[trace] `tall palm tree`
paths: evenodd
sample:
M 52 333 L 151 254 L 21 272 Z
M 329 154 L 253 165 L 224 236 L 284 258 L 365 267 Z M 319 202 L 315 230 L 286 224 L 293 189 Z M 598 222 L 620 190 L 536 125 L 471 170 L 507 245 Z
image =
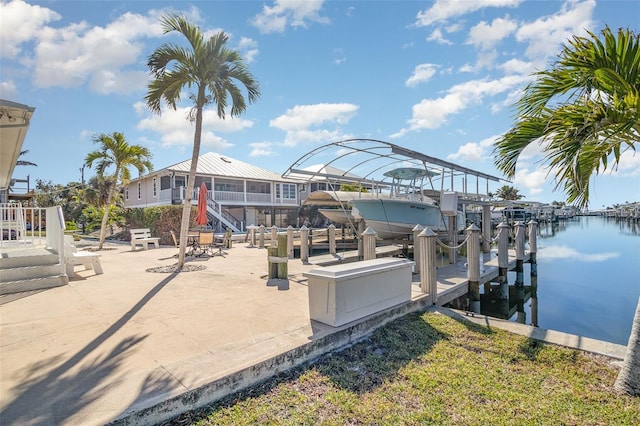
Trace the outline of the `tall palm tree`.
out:
M 95 135 L 92 139 L 94 143 L 101 144 L 100 149 L 91 152 L 86 156 L 85 163 L 87 167 L 91 168 L 94 162 L 96 163 L 96 170 L 99 176 L 103 177 L 109 183 L 106 203 L 101 224 L 99 243 L 98 249 L 102 249 L 106 236 L 106 228 L 110 210 L 114 199 L 114 195 L 119 183 L 126 184 L 130 179 L 130 167 L 135 167 L 140 174 L 154 170 L 151 162 L 152 154 L 148 149 L 139 145 L 131 145 L 127 142 L 123 133 L 115 132 L 112 135 L 104 134 Z M 108 174 L 108 170 L 112 167 L 116 168 L 112 175 Z
M 506 185 L 504 185 L 496 191 L 495 196 L 496 197 L 503 200 L 519 200 L 525 197 L 520 194 L 518 189 L 514 187 Z
M 201 143 L 203 108 L 212 103 L 217 105 L 217 116 L 224 120 L 228 107 L 228 98 L 231 98 L 230 115 L 234 117 L 246 111 L 247 103 L 237 83 L 241 83 L 246 88 L 248 103 L 256 101 L 260 95 L 259 85 L 247 68 L 239 53 L 226 47 L 228 36 L 223 32 L 219 32 L 205 40 L 200 28 L 187 21 L 184 17 L 176 15 L 165 15 L 162 19 L 164 33 L 177 32 L 183 35 L 189 45 L 189 49 L 173 43 L 166 43 L 154 51 L 149 58 L 148 65 L 154 78 L 149 84 L 148 92 L 145 98 L 148 106 L 154 112 L 160 115 L 162 101 L 175 110 L 181 99 L 183 89 L 192 89 L 196 92 L 188 96 L 194 102 L 189 119 L 195 123 L 193 150 L 181 223 L 180 246 L 177 269 L 184 267 L 186 242 L 191 211 L 191 202 Z
M 602 40 L 589 31 L 588 37 L 574 36 L 563 48 L 557 60 L 550 69 L 536 73 L 536 80 L 527 86 L 523 95 L 516 105 L 519 111 L 517 122 L 505 135 L 496 142 L 494 149 L 495 164 L 508 177 L 514 177 L 518 157 L 528 145 L 535 142 L 544 144 L 545 161 L 555 175 L 555 189 L 561 187 L 567 195 L 567 202 L 580 207 L 586 207 L 589 199 L 589 182 L 593 172 L 598 173 L 617 168 L 621 154 L 626 150 L 636 150 L 635 144 L 640 140 L 640 36 L 627 29 L 619 29 L 616 34 L 608 27 L 602 31 Z

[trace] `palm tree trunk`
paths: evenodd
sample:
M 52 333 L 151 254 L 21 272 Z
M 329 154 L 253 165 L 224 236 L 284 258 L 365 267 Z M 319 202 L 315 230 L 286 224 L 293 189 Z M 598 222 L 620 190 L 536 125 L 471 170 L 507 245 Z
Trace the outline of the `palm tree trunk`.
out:
M 192 156 L 184 203 L 180 232 L 180 244 L 177 268 L 179 270 L 183 268 L 185 261 L 185 254 L 187 243 L 188 230 L 190 222 L 192 206 L 191 201 L 195 183 L 195 179 L 201 142 L 202 120 L 202 113 L 204 102 L 204 88 L 200 87 L 198 95 L 198 99 L 196 109 L 196 115 L 194 137 L 194 142 Z
M 107 198 L 107 202 L 105 206 L 103 215 L 101 223 L 101 228 L 100 233 L 98 250 L 102 250 L 104 242 L 106 238 L 106 228 L 110 210 L 112 200 L 115 189 L 116 182 L 111 182 L 110 184 Z M 117 181 L 117 173 L 115 178 Z M 115 171 L 118 173 L 118 170 Z
M 639 298 L 635 314 L 631 332 L 623 365 L 615 383 L 614 387 L 617 391 L 634 396 L 640 396 L 640 298 Z

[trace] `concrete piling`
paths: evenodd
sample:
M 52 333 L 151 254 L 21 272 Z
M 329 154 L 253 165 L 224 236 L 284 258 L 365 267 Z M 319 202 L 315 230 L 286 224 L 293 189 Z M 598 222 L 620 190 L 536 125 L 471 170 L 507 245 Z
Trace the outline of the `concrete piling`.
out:
M 421 244 L 418 243 L 418 238 L 421 233 L 424 229 L 423 225 L 418 224 L 412 229 L 413 235 L 413 247 L 414 269 L 414 273 L 420 273 L 421 269 L 421 263 L 420 261 L 421 257 L 420 252 L 421 248 Z
M 303 225 L 300 229 L 300 258 L 302 262 L 307 262 L 309 255 L 309 229 Z

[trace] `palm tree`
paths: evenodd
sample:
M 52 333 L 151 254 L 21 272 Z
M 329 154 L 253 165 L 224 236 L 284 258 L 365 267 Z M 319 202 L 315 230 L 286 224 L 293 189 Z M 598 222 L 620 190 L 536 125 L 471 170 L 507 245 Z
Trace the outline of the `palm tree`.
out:
M 236 82 L 241 83 L 246 89 L 249 103 L 256 101 L 260 97 L 259 85 L 247 68 L 239 53 L 226 47 L 228 36 L 223 32 L 218 32 L 206 40 L 198 27 L 188 22 L 184 17 L 176 15 L 165 15 L 162 19 L 164 34 L 176 31 L 185 37 L 190 47 L 186 48 L 173 43 L 165 43 L 150 55 L 148 65 L 154 78 L 149 84 L 147 94 L 145 98 L 148 106 L 154 113 L 161 114 L 161 100 L 175 110 L 181 99 L 181 91 L 186 88 L 196 91 L 189 95 L 194 104 L 189 117 L 195 125 L 193 149 L 180 230 L 180 246 L 177 269 L 180 270 L 184 265 L 186 243 L 191 212 L 191 202 L 201 143 L 203 108 L 211 103 L 216 104 L 218 117 L 224 119 L 229 105 L 227 99 L 231 98 L 230 115 L 234 117 L 246 111 L 247 103 Z
M 16 166 L 36 166 L 38 165 L 34 163 L 29 161 L 23 160 L 17 160 L 16 162 Z M 19 153 L 19 157 L 20 157 L 27 154 L 30 151 L 28 150 L 24 150 Z
M 626 150 L 634 150 L 640 136 L 640 36 L 627 29 L 619 29 L 617 35 L 608 27 L 602 31 L 603 41 L 589 31 L 589 37 L 574 36 L 563 48 L 557 60 L 550 69 L 536 73 L 536 80 L 527 86 L 521 99 L 517 102 L 518 118 L 513 128 L 497 141 L 494 150 L 495 165 L 508 177 L 514 177 L 518 157 L 528 145 L 535 142 L 543 143 L 546 162 L 555 175 L 556 189 L 562 187 L 567 196 L 567 201 L 579 207 L 586 207 L 589 197 L 589 182 L 593 172 L 597 174 L 617 167 L 622 153 Z
M 106 228 L 110 210 L 114 199 L 114 194 L 118 186 L 119 181 L 123 184 L 127 183 L 130 178 L 130 167 L 132 166 L 136 168 L 140 174 L 154 170 L 151 161 L 152 155 L 147 148 L 137 145 L 131 145 L 127 142 L 123 133 L 115 132 L 112 135 L 104 134 L 95 135 L 92 139 L 94 143 L 101 144 L 101 148 L 86 155 L 85 164 L 90 169 L 95 161 L 97 163 L 96 170 L 99 176 L 103 177 L 108 184 L 108 190 L 106 203 L 101 224 L 99 243 L 98 249 L 102 249 L 106 235 Z M 111 176 L 106 172 L 112 166 L 116 168 L 114 172 Z
M 614 388 L 619 391 L 631 395 L 640 396 L 640 299 L 639 297 L 636 309 L 630 335 L 628 342 L 626 354 L 622 367 L 614 384 Z
M 496 197 L 503 200 L 519 200 L 525 197 L 520 194 L 518 189 L 514 187 L 506 185 L 504 185 L 496 191 L 495 196 Z

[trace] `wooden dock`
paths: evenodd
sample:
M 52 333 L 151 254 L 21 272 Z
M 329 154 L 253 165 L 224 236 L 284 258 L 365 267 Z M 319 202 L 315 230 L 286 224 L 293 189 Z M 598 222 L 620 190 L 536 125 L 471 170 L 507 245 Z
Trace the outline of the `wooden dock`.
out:
M 466 258 L 462 257 L 457 263 L 438 267 L 436 274 L 437 284 L 437 305 L 441 306 L 467 294 L 469 282 L 467 277 Z M 329 254 L 318 255 L 309 257 L 308 264 L 320 266 L 325 266 L 358 261 L 358 250 L 350 250 L 337 253 L 335 255 Z M 484 266 L 481 270 L 480 285 L 496 280 L 499 274 L 497 252 L 483 253 L 483 262 Z M 399 244 L 376 247 L 376 257 L 397 256 L 403 252 L 403 247 Z M 412 299 L 427 296 L 420 290 L 420 274 L 413 274 Z M 509 264 L 508 269 L 512 270 L 516 264 L 516 255 L 515 250 L 509 250 Z M 526 263 L 529 259 L 528 253 L 524 259 Z
M 331 254 L 327 254 L 312 256 L 308 257 L 308 263 L 319 266 L 327 266 L 342 263 L 353 262 L 358 260 L 358 250 L 349 250 L 336 253 L 335 255 Z M 395 256 L 402 253 L 403 249 L 402 245 L 388 245 L 376 247 L 376 257 Z

